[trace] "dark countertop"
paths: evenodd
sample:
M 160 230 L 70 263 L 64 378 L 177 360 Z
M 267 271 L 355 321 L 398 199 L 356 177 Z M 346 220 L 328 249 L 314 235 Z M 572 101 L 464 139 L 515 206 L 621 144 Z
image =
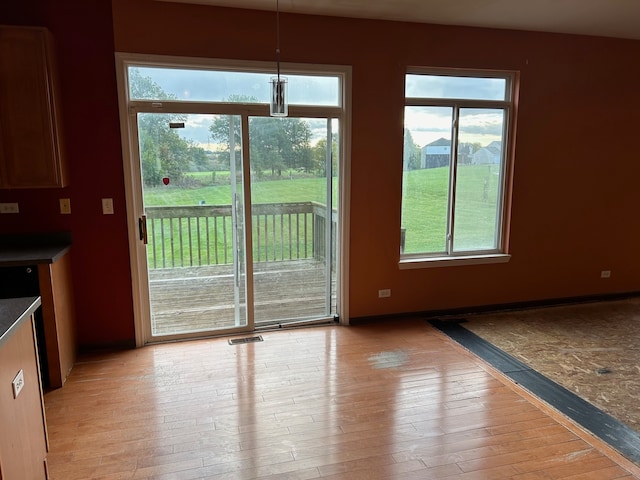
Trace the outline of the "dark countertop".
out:
M 8 235 L 0 236 L 0 267 L 19 266 L 26 266 L 38 264 L 49 264 L 54 262 L 64 255 L 71 248 L 71 240 L 69 235 L 64 233 L 48 234 Z
M 25 321 L 30 317 L 41 304 L 40 297 L 22 297 L 24 298 L 4 299 L 0 299 L 0 348 L 12 336 L 14 331 Z
M 0 245 L 0 267 L 15 266 L 25 266 L 46 263 L 50 264 L 56 261 L 70 249 L 70 245 L 58 245 L 24 246 L 20 247 L 16 246 L 6 246 Z

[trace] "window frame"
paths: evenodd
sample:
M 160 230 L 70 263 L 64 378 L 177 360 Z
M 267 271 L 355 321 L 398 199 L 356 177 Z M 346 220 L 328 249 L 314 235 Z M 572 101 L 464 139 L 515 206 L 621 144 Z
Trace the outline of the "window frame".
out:
M 454 98 L 412 97 L 405 96 L 404 113 L 407 107 L 446 107 L 452 109 L 450 160 L 451 169 L 449 176 L 447 215 L 447 237 L 445 243 L 445 252 L 428 252 L 408 253 L 400 252 L 400 269 L 406 269 L 508 262 L 510 258 L 508 251 L 508 230 L 510 219 L 510 202 L 514 151 L 513 142 L 515 127 L 518 71 L 499 70 L 450 69 L 423 67 L 409 67 L 405 74 L 405 90 L 408 75 L 423 75 L 480 78 L 499 78 L 505 80 L 505 95 L 503 100 L 493 100 Z M 502 142 L 500 178 L 496 216 L 496 248 L 479 250 L 454 251 L 456 186 L 458 163 L 458 151 L 460 111 L 469 108 L 479 109 L 486 108 L 503 110 L 504 116 L 504 123 L 502 127 Z

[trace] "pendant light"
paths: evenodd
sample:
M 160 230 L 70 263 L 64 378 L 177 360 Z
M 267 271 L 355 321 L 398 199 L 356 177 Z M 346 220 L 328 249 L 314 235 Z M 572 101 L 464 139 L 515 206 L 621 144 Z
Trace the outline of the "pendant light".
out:
M 279 22 L 279 0 L 276 0 L 276 50 L 277 76 L 271 77 L 270 83 L 271 87 L 270 108 L 270 115 L 274 117 L 284 117 L 288 116 L 287 87 L 287 78 L 280 75 L 280 45 Z

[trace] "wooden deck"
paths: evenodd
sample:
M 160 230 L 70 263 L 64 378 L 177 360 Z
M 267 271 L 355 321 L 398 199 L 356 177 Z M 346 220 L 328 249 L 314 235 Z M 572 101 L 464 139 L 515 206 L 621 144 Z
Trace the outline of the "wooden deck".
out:
M 150 270 L 150 294 L 152 314 L 153 335 L 166 335 L 232 328 L 246 324 L 237 325 L 235 320 L 233 267 L 229 265 Z M 254 286 L 255 326 L 267 324 L 326 317 L 325 296 L 326 285 L 324 263 L 313 260 L 257 263 L 254 272 Z M 240 308 L 240 319 L 246 319 L 245 307 Z M 332 312 L 335 312 L 335 286 L 332 298 Z M 241 287 L 241 296 L 245 293 Z

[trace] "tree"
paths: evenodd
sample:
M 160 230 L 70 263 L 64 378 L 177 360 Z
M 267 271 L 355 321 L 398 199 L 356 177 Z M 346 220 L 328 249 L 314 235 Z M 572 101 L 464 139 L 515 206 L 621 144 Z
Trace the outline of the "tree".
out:
M 302 170 L 308 172 L 313 170 L 314 166 L 310 143 L 311 139 L 311 131 L 307 122 L 301 119 L 292 118 L 250 117 L 249 128 L 251 163 L 252 168 L 259 177 L 266 171 L 270 171 L 272 176 L 281 176 L 284 169 Z M 209 129 L 214 141 L 224 146 L 228 153 L 230 148 L 230 139 L 233 138 L 236 145 L 241 145 L 241 127 L 239 119 L 234 122 L 232 137 L 230 132 L 230 116 L 224 115 L 215 118 Z M 256 103 L 256 99 L 252 97 L 240 96 L 229 97 L 229 102 Z
M 180 183 L 183 177 L 184 172 L 189 170 L 193 155 L 198 153 L 199 148 L 179 136 L 177 132 L 169 127 L 170 122 L 185 122 L 188 116 L 181 114 L 149 113 L 141 113 L 138 118 L 139 139 L 143 181 L 146 186 L 161 186 L 163 177 L 169 177 L 176 183 Z M 130 96 L 135 99 L 170 100 L 177 98 L 173 95 L 168 94 L 148 76 L 143 76 L 138 69 L 132 68 L 129 72 Z
M 312 149 L 312 155 L 314 168 L 320 175 L 325 176 L 326 174 L 327 138 L 321 138 Z M 337 135 L 334 135 L 331 152 L 332 166 L 332 176 L 337 176 L 338 174 L 337 167 L 338 169 L 338 150 L 339 144 Z
M 212 170 L 212 162 L 204 148 L 197 146 L 192 140 L 188 140 L 188 147 L 191 165 L 190 164 L 190 169 L 194 171 L 208 171 Z
M 312 171 L 313 165 L 311 151 L 311 129 L 306 121 L 296 118 L 283 118 L 255 117 L 250 120 L 250 133 L 252 166 L 257 172 L 271 171 L 272 176 L 281 176 L 284 169 L 301 170 L 307 172 Z
M 283 153 L 287 167 L 297 170 L 301 169 L 307 173 L 311 172 L 313 168 L 310 143 L 312 134 L 308 123 L 302 120 L 293 118 L 287 118 L 282 120 L 283 133 L 288 142 L 284 142 L 286 149 Z
M 403 171 L 412 170 L 420 168 L 421 162 L 421 150 L 419 146 L 414 143 L 410 130 L 406 129 L 404 131 L 403 167 Z
M 472 162 L 473 154 L 482 147 L 479 143 L 461 142 L 458 146 L 458 164 L 470 165 Z

